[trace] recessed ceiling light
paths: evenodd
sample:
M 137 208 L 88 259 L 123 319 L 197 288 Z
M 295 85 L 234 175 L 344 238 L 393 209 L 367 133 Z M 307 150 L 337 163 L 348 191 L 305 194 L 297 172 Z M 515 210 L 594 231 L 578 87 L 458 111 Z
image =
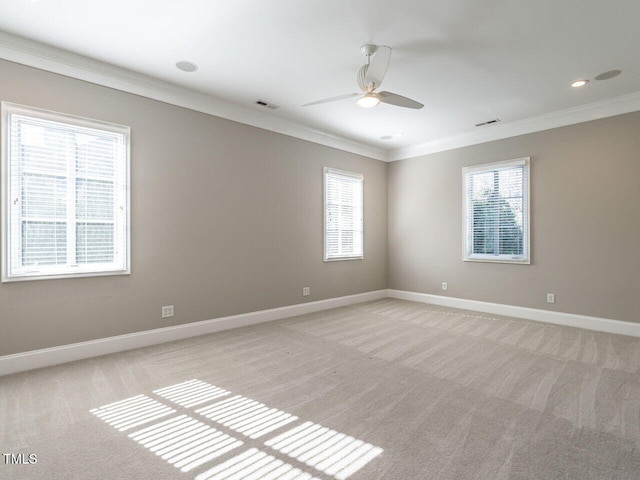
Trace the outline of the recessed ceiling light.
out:
M 607 80 L 615 77 L 621 74 L 623 72 L 622 71 L 618 69 L 614 69 L 614 70 L 607 71 L 600 74 L 595 77 L 595 79 L 600 81 L 605 80 Z
M 186 72 L 190 72 L 188 73 L 194 72 L 198 70 L 198 66 L 194 63 L 187 61 L 180 61 L 176 63 L 176 67 L 180 70 Z
M 404 132 L 398 132 L 392 135 L 385 135 L 380 137 L 381 140 L 391 140 L 398 137 L 404 136 Z
M 589 80 L 583 79 L 582 80 L 578 80 L 572 83 L 570 87 L 577 88 L 584 86 L 588 83 L 589 83 Z

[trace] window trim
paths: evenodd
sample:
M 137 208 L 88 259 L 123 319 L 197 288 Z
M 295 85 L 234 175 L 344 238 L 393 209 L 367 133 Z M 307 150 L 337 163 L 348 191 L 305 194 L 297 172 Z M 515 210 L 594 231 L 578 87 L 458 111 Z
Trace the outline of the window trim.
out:
M 530 212 L 531 189 L 530 186 L 530 167 L 531 161 L 530 157 L 523 157 L 515 159 L 462 167 L 462 206 L 463 210 L 462 221 L 462 261 L 467 262 L 496 263 L 522 265 L 527 265 L 531 264 L 531 254 L 530 231 L 531 233 Z M 470 253 L 470 246 L 468 245 L 470 224 L 467 184 L 467 178 L 469 174 L 484 171 L 489 171 L 497 169 L 504 169 L 516 166 L 523 166 L 525 171 L 525 176 L 524 185 L 526 192 L 523 205 L 525 212 L 523 216 L 523 227 L 524 231 L 523 240 L 523 253 L 522 258 L 510 258 L 506 255 L 499 256 L 483 254 L 474 254 Z
M 0 176 L 2 192 L 0 200 L 1 205 L 0 212 L 0 256 L 1 266 L 0 279 L 2 283 L 53 279 L 127 275 L 131 274 L 131 217 L 130 210 L 131 196 L 130 173 L 130 127 L 108 122 L 3 101 L 0 108 L 1 132 L 2 141 L 0 147 Z M 36 274 L 22 273 L 13 275 L 10 270 L 10 259 L 11 239 L 9 234 L 11 217 L 10 210 L 11 176 L 9 171 L 10 157 L 9 130 L 9 118 L 11 114 L 21 115 L 88 128 L 111 132 L 123 135 L 124 141 L 124 168 L 122 174 L 125 187 L 123 196 L 126 206 L 121 227 L 124 231 L 124 247 L 122 252 L 124 268 L 120 268 L 96 270 L 96 266 L 103 266 L 112 264 L 95 264 L 91 266 L 79 267 L 77 272 L 69 273 L 52 272 L 45 268 Z
M 346 261 L 355 260 L 363 260 L 364 256 L 364 174 L 353 172 L 328 167 L 324 167 L 323 170 L 323 253 L 324 262 Z M 359 255 L 351 255 L 336 257 L 328 257 L 327 252 L 327 173 L 333 173 L 358 179 L 362 182 L 362 223 L 361 240 L 362 250 Z

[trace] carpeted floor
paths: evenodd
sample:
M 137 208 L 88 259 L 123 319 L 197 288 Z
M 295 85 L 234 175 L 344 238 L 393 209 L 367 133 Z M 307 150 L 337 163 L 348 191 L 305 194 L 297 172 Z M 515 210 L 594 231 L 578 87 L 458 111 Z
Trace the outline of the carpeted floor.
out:
M 640 471 L 640 339 L 569 328 L 392 299 L 386 299 L 0 378 L 0 479 L 186 479 L 211 480 L 378 479 L 391 480 L 424 479 L 639 479 Z

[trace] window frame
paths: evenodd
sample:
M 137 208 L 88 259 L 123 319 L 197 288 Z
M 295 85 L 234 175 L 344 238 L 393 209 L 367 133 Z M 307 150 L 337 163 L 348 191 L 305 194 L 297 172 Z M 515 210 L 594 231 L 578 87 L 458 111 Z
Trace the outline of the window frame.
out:
M 462 224 L 463 237 L 462 242 L 462 261 L 467 262 L 496 263 L 527 265 L 531 264 L 531 251 L 530 234 L 531 230 L 530 211 L 531 192 L 530 181 L 530 168 L 531 160 L 529 156 L 515 159 L 462 167 L 462 205 L 463 209 Z M 525 191 L 523 195 L 523 256 L 515 256 L 508 254 L 495 255 L 491 254 L 472 254 L 472 236 L 470 232 L 472 220 L 470 216 L 468 188 L 468 175 L 483 172 L 490 172 L 510 168 L 512 167 L 523 167 L 524 173 L 523 186 Z
M 130 181 L 130 127 L 113 123 L 7 102 L 1 102 L 1 128 L 2 135 L 0 173 L 2 193 L 0 200 L 2 204 L 0 224 L 1 272 L 1 283 L 52 279 L 126 275 L 131 274 Z M 125 203 L 121 216 L 114 214 L 114 233 L 113 246 L 121 246 L 113 263 L 82 264 L 76 267 L 68 264 L 64 266 L 42 266 L 38 271 L 21 270 L 13 271 L 10 258 L 12 250 L 15 246 L 16 237 L 22 238 L 22 234 L 11 237 L 11 222 L 17 222 L 11 211 L 12 186 L 10 134 L 11 115 L 17 115 L 66 124 L 71 126 L 96 130 L 121 135 L 123 140 L 123 164 L 115 166 L 121 172 L 115 176 L 116 186 L 114 193 L 114 202 L 119 201 Z M 75 234 L 64 234 L 68 241 L 75 238 Z M 83 221 L 76 218 L 73 223 L 75 227 Z M 117 188 L 118 182 L 124 182 L 124 187 Z M 73 196 L 73 201 L 77 201 L 77 191 Z M 69 268 L 77 268 L 77 271 L 69 272 Z M 64 178 L 75 178 L 75 174 Z M 72 200 L 68 197 L 67 204 Z
M 363 260 L 364 256 L 364 174 L 327 167 L 323 167 L 323 248 L 324 252 L 323 257 L 325 262 L 345 261 L 354 260 Z M 361 249 L 360 254 L 335 256 L 329 256 L 327 246 L 327 226 L 328 215 L 327 211 L 328 203 L 327 187 L 328 187 L 328 174 L 335 174 L 360 180 L 361 186 L 361 203 L 362 207 L 360 241 Z

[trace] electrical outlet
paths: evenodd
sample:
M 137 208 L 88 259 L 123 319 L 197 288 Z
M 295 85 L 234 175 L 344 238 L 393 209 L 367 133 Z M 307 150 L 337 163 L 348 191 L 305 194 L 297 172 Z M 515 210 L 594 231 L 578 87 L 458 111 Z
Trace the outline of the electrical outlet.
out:
M 443 291 L 447 291 L 448 289 L 448 283 L 446 282 L 442 282 L 442 289 Z
M 310 294 L 310 287 L 303 287 L 303 293 L 302 291 L 303 296 L 309 296 Z
M 174 306 L 172 305 L 169 306 L 163 306 L 161 311 L 162 313 L 162 318 L 174 317 Z
M 556 303 L 555 302 L 555 294 L 553 293 L 547 293 L 547 303 L 552 304 Z

